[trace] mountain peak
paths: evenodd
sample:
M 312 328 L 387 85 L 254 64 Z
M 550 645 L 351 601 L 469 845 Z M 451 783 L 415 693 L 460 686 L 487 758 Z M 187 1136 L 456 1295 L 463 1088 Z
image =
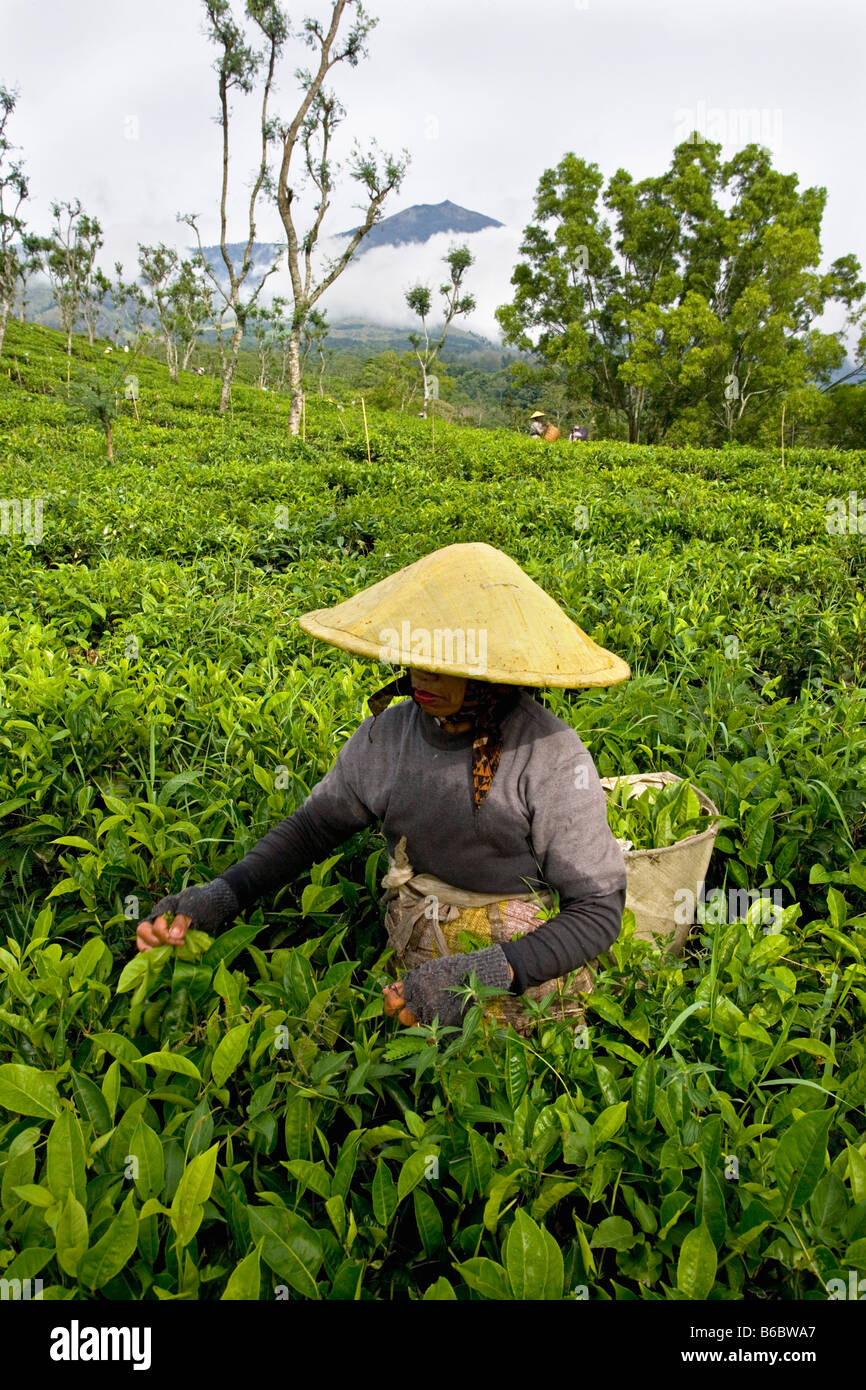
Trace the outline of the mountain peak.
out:
M 358 248 L 358 255 L 379 246 L 426 242 L 434 235 L 445 232 L 454 232 L 468 235 L 489 227 L 502 227 L 502 223 L 485 215 L 462 207 L 447 199 L 437 204 L 423 204 L 413 205 L 375 224 Z M 357 228 L 338 234 L 344 238 L 353 235 Z

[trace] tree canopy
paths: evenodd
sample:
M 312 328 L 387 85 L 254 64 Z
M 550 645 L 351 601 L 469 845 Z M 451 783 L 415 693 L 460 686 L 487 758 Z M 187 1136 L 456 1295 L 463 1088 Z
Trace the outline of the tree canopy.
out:
M 856 257 L 846 254 L 821 271 L 821 223 L 826 200 L 824 188 L 799 189 L 797 176 L 774 170 L 769 150 L 752 143 L 723 163 L 720 145 L 694 138 L 677 145 L 666 173 L 638 181 L 621 168 L 605 183 L 598 167 L 570 153 L 540 177 L 535 200 L 535 221 L 524 230 L 520 261 L 513 272 L 514 299 L 496 312 L 507 342 L 534 354 L 552 377 L 564 382 L 571 396 L 625 422 L 631 442 L 666 439 L 705 443 L 753 438 L 788 395 L 812 382 L 824 383 L 845 357 L 843 335 L 817 326 L 826 307 L 835 300 L 854 315 L 865 291 Z

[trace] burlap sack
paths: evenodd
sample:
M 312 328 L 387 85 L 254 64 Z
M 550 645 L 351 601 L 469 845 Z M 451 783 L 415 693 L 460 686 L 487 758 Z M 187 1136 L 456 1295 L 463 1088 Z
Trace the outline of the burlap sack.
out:
M 681 955 L 695 918 L 692 908 L 697 901 L 707 872 L 718 831 L 718 824 L 711 821 L 707 829 L 692 835 L 672 846 L 659 849 L 623 850 L 627 876 L 626 907 L 634 913 L 636 924 L 635 936 L 639 939 L 664 941 L 667 950 L 675 955 Z M 600 779 L 607 792 L 624 783 L 634 788 L 630 795 L 638 795 L 647 787 L 661 787 L 684 780 L 669 771 Z M 713 816 L 719 816 L 719 809 L 700 789 L 692 784 L 701 807 Z

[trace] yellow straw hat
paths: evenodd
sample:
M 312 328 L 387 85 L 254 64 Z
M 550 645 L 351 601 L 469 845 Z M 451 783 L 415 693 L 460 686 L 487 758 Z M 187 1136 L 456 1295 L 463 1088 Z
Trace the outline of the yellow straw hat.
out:
M 535 411 L 530 417 L 531 419 L 540 418 L 546 418 L 545 412 L 540 411 Z
M 587 687 L 612 685 L 630 678 L 628 663 L 593 642 L 511 558 L 488 543 L 459 543 L 437 550 L 333 607 L 305 613 L 298 621 L 303 631 L 334 646 L 387 663 L 503 684 L 549 687 Z

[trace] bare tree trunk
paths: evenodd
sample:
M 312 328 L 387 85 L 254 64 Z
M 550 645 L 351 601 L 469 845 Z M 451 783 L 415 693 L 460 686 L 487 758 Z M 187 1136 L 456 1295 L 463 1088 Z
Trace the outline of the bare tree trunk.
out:
M 243 334 L 242 324 L 236 322 L 228 352 L 224 353 L 223 362 L 222 381 L 219 408 L 219 413 L 225 413 L 229 406 L 231 395 L 231 388 L 236 367 L 239 349 Z
M 0 311 L 0 355 L 2 355 L 3 344 L 5 336 L 8 314 L 8 305 L 4 302 Z
M 171 380 L 176 382 L 178 378 L 177 353 L 175 344 L 167 331 L 164 335 L 166 350 L 166 362 Z
M 301 326 L 291 330 L 289 342 L 289 379 L 291 398 L 289 421 L 289 432 L 295 436 L 299 431 L 302 406 L 302 376 L 300 350 Z

